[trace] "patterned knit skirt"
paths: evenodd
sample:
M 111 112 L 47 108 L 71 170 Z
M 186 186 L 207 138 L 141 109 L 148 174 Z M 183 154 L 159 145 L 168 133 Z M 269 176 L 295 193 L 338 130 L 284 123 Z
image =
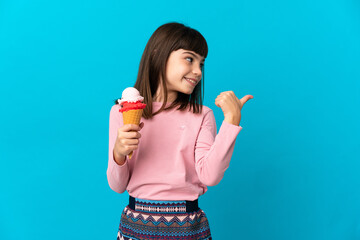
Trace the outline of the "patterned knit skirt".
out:
M 130 197 L 130 202 L 128 206 L 126 206 L 122 213 L 117 238 L 117 240 L 147 240 L 151 239 L 162 240 L 212 240 L 211 236 L 209 224 L 205 213 L 197 207 L 197 201 L 195 209 L 191 201 L 160 201 L 146 200 Z

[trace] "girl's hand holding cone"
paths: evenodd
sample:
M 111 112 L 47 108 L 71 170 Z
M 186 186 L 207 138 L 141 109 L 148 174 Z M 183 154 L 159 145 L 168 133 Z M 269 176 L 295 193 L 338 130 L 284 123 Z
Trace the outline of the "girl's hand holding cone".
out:
M 114 159 L 117 163 L 117 164 L 122 165 L 125 163 L 126 156 L 129 155 L 132 151 L 137 149 L 138 147 L 140 137 L 141 139 L 141 134 L 137 131 L 139 131 L 143 128 L 144 124 L 142 121 L 139 126 L 135 124 L 126 124 L 119 128 L 113 151 Z

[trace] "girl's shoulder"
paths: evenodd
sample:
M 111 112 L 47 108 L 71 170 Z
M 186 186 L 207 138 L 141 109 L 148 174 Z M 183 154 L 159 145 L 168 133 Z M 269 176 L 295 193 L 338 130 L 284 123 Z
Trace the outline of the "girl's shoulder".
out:
M 122 122 L 122 114 L 118 111 L 120 110 L 120 106 L 119 104 L 115 104 L 111 106 L 110 112 L 109 116 L 110 114 L 110 119 L 113 120 Z
M 119 112 L 120 106 L 119 104 L 115 104 L 111 106 L 110 113 Z
M 203 109 L 203 113 L 204 111 L 205 113 L 213 110 L 209 107 L 205 105 L 202 105 Z
M 213 111 L 210 107 L 203 105 L 202 106 L 202 115 L 206 115 L 211 112 Z

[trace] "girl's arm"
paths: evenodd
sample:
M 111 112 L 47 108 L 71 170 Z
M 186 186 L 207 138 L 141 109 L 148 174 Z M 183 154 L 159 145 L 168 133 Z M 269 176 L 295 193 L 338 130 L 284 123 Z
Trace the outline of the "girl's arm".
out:
M 209 111 L 205 116 L 201 128 L 196 144 L 195 154 L 196 170 L 200 181 L 206 185 L 211 186 L 218 184 L 222 178 L 226 169 L 228 168 L 231 159 L 235 144 L 236 137 L 242 128 L 239 124 L 241 119 L 241 110 L 243 106 L 248 100 L 254 97 L 251 95 L 247 95 L 240 99 L 236 97 L 233 91 L 226 91 L 228 92 L 223 92 L 216 98 L 215 103 L 217 106 L 221 108 L 224 114 L 224 120 L 219 130 L 219 132 L 216 136 L 216 123 L 213 111 Z
M 115 105 L 110 109 L 109 126 L 109 147 L 108 160 L 107 177 L 110 188 L 116 192 L 121 193 L 125 191 L 128 184 L 129 178 L 129 167 L 126 159 L 122 165 L 118 165 L 115 161 L 113 151 L 117 136 L 118 129 L 123 125 L 122 115 L 119 111 L 119 106 Z
M 214 115 L 211 109 L 205 116 L 196 142 L 195 151 L 195 163 L 196 171 L 200 181 L 207 186 L 213 186 L 218 184 L 223 177 L 224 174 L 229 165 L 235 145 L 236 138 L 242 127 L 231 124 L 225 121 L 222 124 L 217 135 L 216 134 L 216 124 Z

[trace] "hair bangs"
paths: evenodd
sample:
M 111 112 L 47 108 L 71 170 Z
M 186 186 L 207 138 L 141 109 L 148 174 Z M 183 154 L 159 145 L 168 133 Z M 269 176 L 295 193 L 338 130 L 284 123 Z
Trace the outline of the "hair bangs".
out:
M 208 53 L 208 46 L 206 41 L 204 37 L 197 31 L 193 29 L 185 29 L 187 30 L 183 32 L 183 34 L 179 39 L 174 50 L 183 49 L 192 51 L 206 58 Z

